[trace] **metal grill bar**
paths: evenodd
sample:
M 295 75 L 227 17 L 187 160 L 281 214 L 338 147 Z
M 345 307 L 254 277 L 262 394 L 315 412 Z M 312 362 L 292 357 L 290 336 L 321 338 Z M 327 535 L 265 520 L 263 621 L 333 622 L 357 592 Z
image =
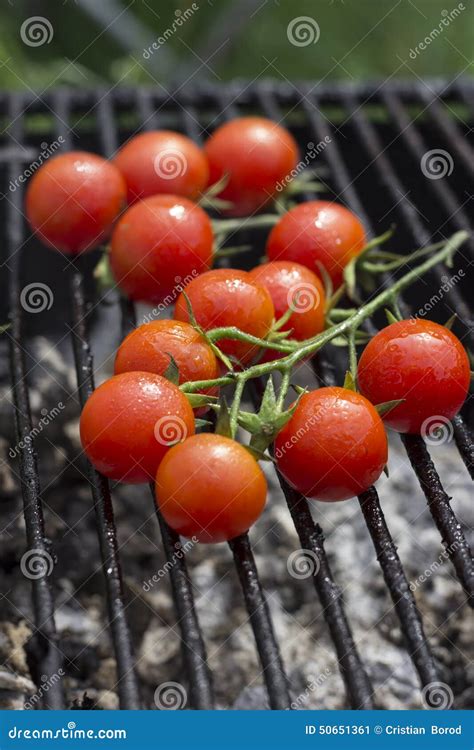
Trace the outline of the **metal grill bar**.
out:
M 269 697 L 271 709 L 284 710 L 290 708 L 290 697 L 288 683 L 281 658 L 279 647 L 276 640 L 267 602 L 259 580 L 258 574 L 247 533 L 230 541 L 229 546 L 233 554 L 251 624 L 253 630 L 259 656 L 263 669 L 263 673 Z
M 459 450 L 472 479 L 474 479 L 474 442 L 471 434 L 460 415 L 457 415 L 453 420 L 454 432 L 454 436 Z
M 23 190 L 19 189 L 11 194 L 8 204 L 6 234 L 8 251 L 10 322 L 11 328 L 9 332 L 12 389 L 15 408 L 16 433 L 19 451 L 21 483 L 28 550 L 46 562 L 50 559 L 51 549 L 45 535 L 44 519 L 32 422 L 22 343 L 22 308 L 20 302 L 20 263 L 24 239 L 23 224 Z M 36 629 L 27 646 L 30 659 L 33 678 L 38 685 L 48 679 L 51 688 L 42 695 L 43 708 L 64 709 L 63 681 L 49 678 L 62 674 L 63 655 L 59 647 L 54 615 L 54 603 L 51 582 L 47 576 L 32 579 L 34 615 Z M 22 95 L 12 95 L 9 100 L 8 113 L 11 123 L 8 134 L 15 147 L 23 142 L 23 128 L 22 123 L 24 103 Z M 15 158 L 9 163 L 8 178 L 14 181 L 23 170 L 21 162 Z
M 403 634 L 407 644 L 409 652 L 420 678 L 422 685 L 428 685 L 439 680 L 439 672 L 425 635 L 422 620 L 410 588 L 394 543 L 384 518 L 376 490 L 373 486 L 359 497 L 359 502 L 370 533 L 383 572 L 384 578 L 395 606 Z

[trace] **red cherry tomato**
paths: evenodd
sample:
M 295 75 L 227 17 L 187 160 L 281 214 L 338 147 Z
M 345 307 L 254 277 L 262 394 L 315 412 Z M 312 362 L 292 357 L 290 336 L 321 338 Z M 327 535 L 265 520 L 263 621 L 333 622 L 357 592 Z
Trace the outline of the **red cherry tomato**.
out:
M 235 119 L 219 127 L 206 142 L 204 148 L 208 158 L 210 170 L 209 184 L 213 184 L 228 174 L 228 182 L 220 194 L 219 198 L 232 202 L 234 207 L 226 212 L 235 217 L 253 213 L 261 209 L 270 202 L 277 192 L 278 184 L 283 184 L 298 163 L 298 148 L 296 142 L 287 130 L 271 120 L 259 117 L 245 117 Z
M 209 268 L 212 262 L 213 246 L 213 233 L 211 223 L 204 210 L 185 198 L 168 195 L 158 195 L 146 199 L 135 204 L 124 213 L 114 229 L 111 240 L 110 263 L 112 271 L 119 285 L 131 299 L 156 304 L 172 304 L 180 291 L 180 286 Z
M 291 338 L 301 341 L 309 338 L 324 330 L 324 315 L 325 295 L 323 286 L 318 276 L 307 268 L 297 263 L 286 261 L 275 261 L 258 266 L 249 272 L 250 277 L 268 290 L 273 302 L 276 320 L 280 319 L 290 307 L 294 312 L 280 330 L 292 330 Z
M 325 201 L 309 201 L 300 204 L 288 211 L 271 230 L 267 242 L 266 251 L 270 260 L 288 260 L 297 262 L 318 273 L 316 262 L 320 261 L 330 275 L 335 288 L 340 285 L 344 268 L 350 260 L 360 252 L 366 243 L 365 229 L 358 218 L 342 205 Z
M 308 498 L 329 502 L 348 499 L 366 490 L 378 479 L 387 461 L 387 439 L 382 421 L 374 407 L 366 398 L 356 392 L 337 387 L 325 387 L 303 395 L 291 419 L 279 433 L 275 442 L 275 453 L 278 469 L 294 488 Z
M 26 214 L 31 227 L 47 245 L 68 254 L 77 254 L 101 244 L 109 235 L 113 223 L 126 203 L 126 187 L 124 179 L 117 168 L 113 164 L 94 154 L 78 151 L 59 155 L 49 160 L 37 171 L 29 182 L 26 194 Z
M 134 137 L 122 147 L 114 158 L 114 162 L 126 180 L 129 203 L 157 194 L 173 194 L 196 200 L 207 186 L 209 175 L 207 159 L 203 151 L 190 139 L 176 132 L 163 130 L 142 133 Z
M 115 374 L 131 371 L 145 371 L 163 375 L 170 364 L 170 355 L 174 358 L 179 370 L 179 383 L 217 379 L 219 375 L 219 367 L 217 359 L 212 350 L 201 335 L 188 323 L 175 320 L 162 319 L 144 324 L 135 329 L 124 339 L 117 352 L 114 369 Z M 202 392 L 214 396 L 218 389 L 208 389 Z
M 267 487 L 265 477 L 254 458 L 243 446 L 228 438 L 216 434 L 204 433 L 190 438 L 171 449 L 161 463 L 156 478 L 156 498 L 158 506 L 168 524 L 179 534 L 189 538 L 196 537 L 200 542 L 211 543 L 227 541 L 247 531 L 262 513 L 265 504 Z
M 446 328 L 431 321 L 418 319 L 409 319 L 393 323 L 376 334 L 363 351 L 358 368 L 358 381 L 361 392 L 375 404 L 398 399 L 406 399 L 403 403 L 386 413 L 383 418 L 386 424 L 399 432 L 430 434 L 438 427 L 454 417 L 466 399 L 470 381 L 470 366 L 468 357 L 458 338 Z
M 265 338 L 271 327 L 274 315 L 274 310 L 270 295 L 264 287 L 254 282 L 248 272 L 229 269 L 215 269 L 201 275 L 189 283 L 184 290 L 190 300 L 197 323 L 206 331 L 219 327 L 235 326 L 245 332 L 260 338 Z M 223 352 L 234 357 L 245 365 L 258 353 L 258 347 L 245 342 L 228 339 L 221 339 L 217 343 Z M 174 315 L 175 319 L 189 321 L 189 314 L 184 296 L 182 293 L 177 301 Z
M 127 372 L 110 378 L 95 390 L 87 401 L 81 414 L 80 425 L 81 440 L 85 453 L 96 469 L 111 479 L 128 483 L 140 483 L 153 481 L 159 463 L 172 445 L 194 434 L 194 415 L 187 399 L 176 386 L 161 376 L 145 372 Z

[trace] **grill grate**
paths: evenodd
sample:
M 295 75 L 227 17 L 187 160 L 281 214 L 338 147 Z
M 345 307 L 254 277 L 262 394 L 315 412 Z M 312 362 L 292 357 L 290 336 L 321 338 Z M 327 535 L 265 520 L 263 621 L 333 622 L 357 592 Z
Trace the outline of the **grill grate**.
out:
M 427 225 L 393 162 L 390 139 L 386 144 L 365 111 L 373 103 L 389 114 L 389 121 L 418 165 L 427 148 L 416 119 L 413 124 L 407 107 L 420 106 L 429 127 L 435 129 L 465 175 L 472 173 L 472 150 L 437 98 L 449 103 L 472 102 L 474 88 L 462 80 L 449 85 L 436 81 L 428 86 L 393 82 L 384 86 L 321 86 L 238 82 L 223 88 L 206 84 L 168 96 L 164 90 L 56 91 L 41 101 L 30 94 L 3 95 L 0 102 L 9 122 L 8 135 L 14 147 L 26 144 L 25 123 L 29 114 L 53 115 L 47 134 L 62 135 L 67 149 L 76 145 L 77 135 L 68 131 L 73 112 L 80 109 L 93 119 L 104 156 L 113 154 L 119 143 L 118 122 L 122 112 L 136 119 L 132 130 L 154 128 L 169 120 L 196 140 L 219 120 L 234 117 L 247 110 L 258 111 L 280 121 L 285 110 L 289 127 L 295 114 L 295 130 L 321 142 L 328 136 L 331 144 L 321 154 L 329 169 L 328 179 L 337 197 L 348 204 L 363 220 L 370 234 L 374 235 L 369 201 L 375 198 L 374 188 L 365 200 L 364 177 L 353 181 L 347 163 L 347 132 L 351 132 L 349 147 L 359 149 L 369 157 L 368 173 L 400 217 L 403 239 L 422 246 L 438 234 L 469 226 L 460 188 L 439 180 L 426 180 L 426 185 L 447 216 L 444 224 L 438 220 L 435 232 Z M 377 699 L 360 657 L 344 609 L 342 595 L 331 574 L 321 527 L 313 522 L 307 501 L 296 493 L 279 477 L 302 548 L 315 552 L 320 564 L 313 580 L 334 645 L 351 706 L 372 709 Z M 111 631 L 117 665 L 117 685 L 121 708 L 139 708 L 140 701 L 124 598 L 116 531 L 108 483 L 91 468 L 89 475 L 99 535 Z M 423 687 L 439 679 L 438 669 L 425 636 L 422 621 L 375 491 L 371 489 L 358 499 L 411 656 Z M 291 700 L 287 680 L 247 535 L 230 544 L 253 631 L 272 708 L 289 708 Z M 23 191 L 20 187 L 10 198 L 7 210 L 7 235 L 9 282 L 11 369 L 18 441 L 32 431 L 23 347 L 20 270 L 21 252 L 26 236 L 22 218 Z M 409 437 L 403 443 L 464 590 L 472 599 L 473 583 L 472 562 L 464 536 L 422 438 Z M 192 582 L 183 557 L 169 569 L 190 689 L 190 704 L 197 709 L 214 706 L 212 679 L 206 661 L 206 652 L 194 605 Z M 30 646 L 35 655 L 36 679 L 57 673 L 63 661 L 55 627 L 53 596 L 48 577 L 32 581 L 36 630 Z M 93 387 L 92 357 L 87 334 L 87 308 L 84 287 L 86 268 L 82 260 L 68 271 L 71 283 L 72 337 L 80 402 L 84 402 Z M 36 456 L 32 442 L 25 442 L 19 457 L 28 548 L 47 550 Z M 459 314 L 462 333 L 472 341 L 471 313 L 461 285 L 446 292 L 445 306 Z M 474 444 L 462 416 L 454 419 L 455 442 L 472 477 Z M 171 560 L 179 539 L 158 514 L 158 523 L 167 559 Z M 8 179 L 15 179 L 30 157 L 13 148 L 7 157 Z M 54 682 L 43 698 L 44 708 L 64 707 L 61 682 Z M 133 305 L 122 303 L 122 331 L 126 332 L 136 323 Z M 323 115 L 326 106 L 338 107 L 344 113 L 336 129 Z M 334 381 L 331 364 L 319 357 L 318 371 L 324 382 Z M 447 269 L 433 270 L 433 281 L 439 285 Z

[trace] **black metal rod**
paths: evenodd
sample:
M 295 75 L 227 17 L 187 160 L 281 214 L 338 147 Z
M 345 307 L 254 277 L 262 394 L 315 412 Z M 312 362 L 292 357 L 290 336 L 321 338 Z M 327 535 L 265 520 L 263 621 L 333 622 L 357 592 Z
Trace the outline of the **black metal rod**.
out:
M 323 614 L 336 650 L 340 672 L 346 687 L 349 700 L 353 709 L 374 709 L 374 690 L 361 660 L 349 625 L 345 613 L 341 590 L 334 581 L 324 546 L 324 537 L 321 527 L 314 523 L 306 499 L 292 489 L 281 475 L 277 472 L 278 478 L 300 541 L 302 550 L 307 550 L 317 557 L 318 564 L 312 579 L 323 609 Z
M 461 455 L 472 479 L 474 479 L 474 441 L 471 433 L 461 416 L 457 415 L 453 420 L 454 434 L 455 440 Z
M 183 657 L 189 678 L 190 694 L 190 703 L 193 708 L 207 710 L 214 708 L 214 694 L 211 674 L 207 662 L 206 650 L 196 613 L 193 593 L 184 555 L 176 555 L 180 547 L 180 536 L 170 528 L 157 508 L 153 498 L 167 560 L 172 562 L 170 569 L 170 577 L 175 607 L 181 632 Z M 154 499 L 154 490 L 151 486 L 152 495 Z
M 395 546 L 384 517 L 376 490 L 372 487 L 359 497 L 359 502 L 370 533 L 385 580 L 395 606 L 408 649 L 423 686 L 430 684 L 439 680 L 439 672 L 424 632 L 422 620 Z
M 229 546 L 233 554 L 246 605 L 254 635 L 266 685 L 271 709 L 278 710 L 284 710 L 289 708 L 291 703 L 288 682 L 284 669 L 278 644 L 276 640 L 267 602 L 261 586 L 247 533 L 230 541 Z
M 428 506 L 441 535 L 444 544 L 458 576 L 468 597 L 469 605 L 474 606 L 474 565 L 470 550 L 461 527 L 450 505 L 450 499 L 443 487 L 423 440 L 420 436 L 407 434 L 402 437 L 409 459 L 416 472 L 421 487 L 428 502 Z
M 117 541 L 117 535 L 108 481 L 87 462 L 88 479 L 90 483 L 96 519 L 107 597 L 109 620 L 117 666 L 118 681 L 117 686 L 121 709 L 140 709 L 140 702 L 135 672 L 135 662 L 128 623 L 126 617 L 121 569 Z M 70 273 L 72 309 L 72 341 L 75 359 L 80 402 L 82 407 L 94 389 L 93 362 L 86 329 L 86 310 L 82 275 L 78 270 Z
M 10 195 L 7 207 L 6 233 L 8 258 L 9 278 L 10 363 L 13 399 L 15 407 L 15 422 L 19 454 L 21 485 L 29 559 L 35 557 L 46 574 L 32 580 L 34 615 L 36 629 L 26 647 L 31 657 L 32 676 L 37 685 L 47 681 L 50 688 L 43 693 L 41 701 L 43 708 L 64 709 L 64 696 L 63 679 L 56 679 L 63 674 L 63 655 L 60 649 L 54 614 L 54 601 L 50 575 L 53 562 L 50 546 L 45 536 L 43 508 L 41 496 L 28 389 L 26 380 L 22 341 L 22 308 L 20 304 L 20 264 L 24 239 L 23 220 L 23 189 L 19 188 Z M 23 100 L 21 95 L 13 95 L 9 100 L 8 114 L 11 123 L 9 133 L 14 149 L 23 141 Z M 8 178 L 15 181 L 24 169 L 21 162 L 15 159 L 9 163 Z

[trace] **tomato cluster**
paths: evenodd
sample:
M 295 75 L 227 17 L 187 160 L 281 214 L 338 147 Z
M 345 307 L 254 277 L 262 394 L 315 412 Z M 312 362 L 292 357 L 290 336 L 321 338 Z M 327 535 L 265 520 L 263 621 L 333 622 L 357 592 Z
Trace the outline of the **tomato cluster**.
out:
M 299 149 L 288 131 L 265 118 L 247 117 L 219 126 L 201 148 L 179 133 L 161 131 L 139 134 L 123 146 L 111 162 L 83 151 L 56 156 L 40 168 L 27 186 L 26 213 L 31 227 L 48 246 L 75 256 L 110 239 L 108 250 L 111 271 L 122 291 L 133 300 L 173 307 L 173 317 L 141 324 L 126 337 L 117 350 L 113 376 L 94 391 L 82 411 L 79 430 L 84 451 L 95 468 L 113 481 L 133 483 L 155 482 L 157 505 L 169 525 L 179 533 L 206 542 L 223 542 L 247 531 L 263 511 L 266 495 L 266 479 L 255 458 L 257 441 L 249 450 L 227 434 L 196 433 L 196 420 L 211 407 L 220 412 L 228 407 L 217 401 L 220 387 L 251 367 L 284 368 L 286 354 L 303 348 L 329 326 L 327 293 L 340 287 L 345 266 L 366 246 L 366 231 L 358 218 L 342 205 L 321 200 L 303 202 L 282 215 L 270 230 L 266 245 L 267 261 L 248 271 L 225 268 L 212 269 L 216 245 L 214 225 L 199 201 L 208 194 L 217 196 L 221 210 L 234 217 L 255 213 L 271 203 L 297 165 Z M 360 357 L 356 387 L 327 387 L 304 393 L 288 411 L 282 411 L 284 398 L 273 402 L 274 415 L 266 415 L 267 445 L 274 439 L 275 464 L 291 486 L 308 498 L 329 502 L 345 500 L 368 489 L 379 477 L 387 462 L 386 425 L 400 432 L 423 433 L 425 423 L 434 414 L 451 420 L 466 399 L 470 376 L 469 359 L 459 340 L 445 327 L 421 319 L 394 322 L 372 338 Z M 260 421 L 241 414 L 238 402 L 234 417 L 251 430 Z M 386 411 L 378 406 L 394 401 Z

